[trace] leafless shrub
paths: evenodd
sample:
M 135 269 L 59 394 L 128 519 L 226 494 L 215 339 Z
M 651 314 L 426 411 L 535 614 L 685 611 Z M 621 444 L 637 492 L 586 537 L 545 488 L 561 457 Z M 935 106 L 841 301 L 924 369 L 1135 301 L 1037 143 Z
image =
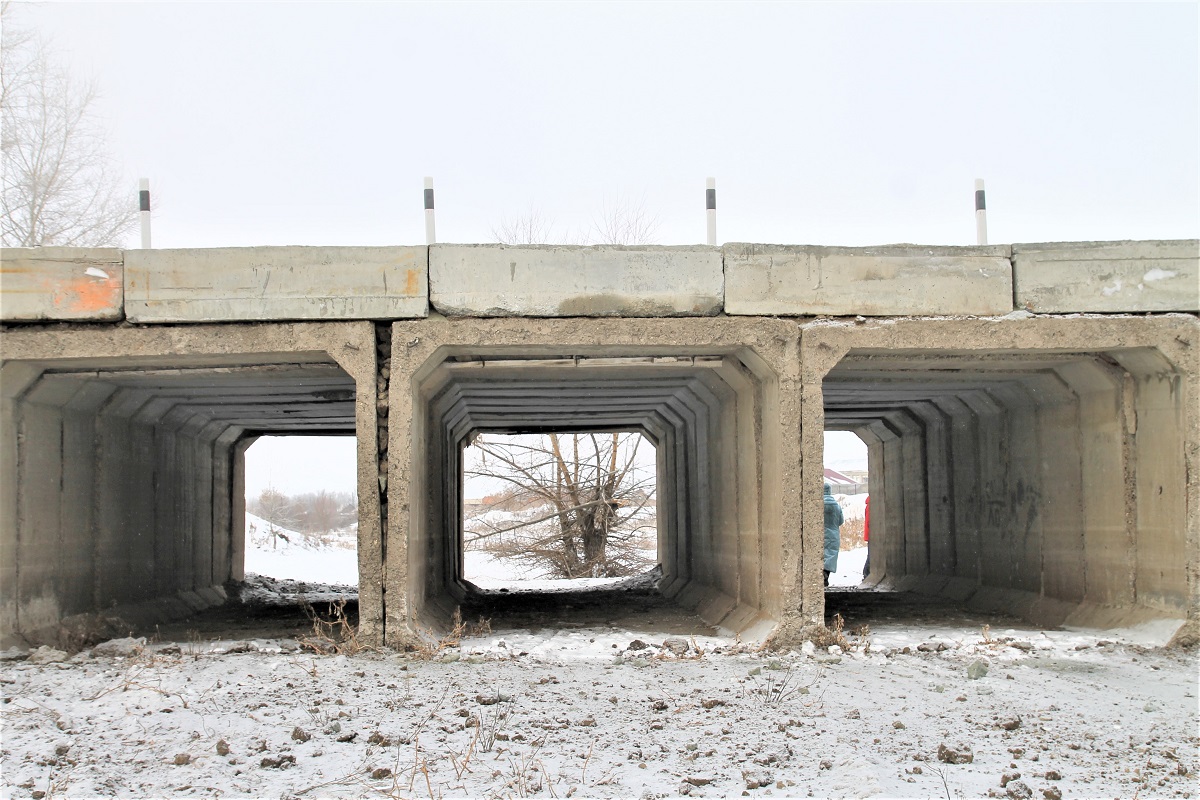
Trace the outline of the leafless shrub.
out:
M 317 653 L 328 654 L 353 655 L 373 648 L 360 641 L 357 634 L 357 627 L 351 623 L 345 612 L 346 600 L 342 598 L 332 604 L 330 614 L 321 616 L 311 604 L 305 604 L 304 608 L 312 623 L 313 628 L 311 634 L 299 640 L 300 647 Z

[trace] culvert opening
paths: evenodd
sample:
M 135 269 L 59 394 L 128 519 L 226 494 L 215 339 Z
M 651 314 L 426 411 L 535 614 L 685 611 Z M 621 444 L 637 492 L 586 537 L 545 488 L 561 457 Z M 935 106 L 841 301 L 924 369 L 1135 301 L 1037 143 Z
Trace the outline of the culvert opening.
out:
M 777 502 L 778 494 L 763 486 L 758 465 L 775 444 L 763 438 L 764 396 L 770 396 L 769 373 L 731 353 L 697 356 L 669 353 L 629 356 L 609 351 L 584 355 L 523 357 L 514 353 L 460 352 L 449 348 L 420 370 L 416 384 L 413 442 L 414 507 L 407 542 L 407 593 L 411 625 L 438 630 L 448 628 L 456 613 L 469 620 L 486 615 L 496 624 L 552 626 L 610 622 L 635 627 L 671 625 L 671 619 L 701 633 L 715 625 L 740 633 L 758 625 L 766 629 L 778 607 L 778 561 L 762 558 L 781 534 L 762 506 Z M 462 503 L 478 498 L 465 489 L 464 472 L 469 445 L 481 435 L 485 444 L 497 435 L 557 433 L 562 442 L 636 433 L 653 446 L 656 568 L 615 587 L 582 592 L 498 591 L 472 579 L 469 544 L 478 533 Z
M 823 438 L 824 483 L 828 483 L 844 519 L 838 530 L 838 546 L 827 591 L 836 591 L 860 586 L 869 573 L 869 458 L 867 444 L 852 431 L 830 430 L 826 427 Z M 827 559 L 831 554 L 828 550 L 823 554 Z
M 130 356 L 5 363 L 5 401 L 16 422 L 13 484 L 21 505 L 14 523 L 19 547 L 10 569 L 17 615 L 12 628 L 28 640 L 58 640 L 64 625 L 89 625 L 81 636 L 122 635 L 130 630 L 170 635 L 170 621 L 190 617 L 176 633 L 221 637 L 241 631 L 249 611 L 227 603 L 229 593 L 241 592 L 246 554 L 244 449 L 262 434 L 355 434 L 355 382 L 323 352 L 262 355 Z M 207 623 L 191 615 L 219 605 Z M 289 612 L 298 625 L 305 621 L 302 609 Z
M 654 443 L 638 431 L 550 431 L 526 434 L 480 433 L 472 439 L 463 452 L 462 551 L 463 579 L 479 589 L 493 592 L 585 590 L 607 588 L 620 581 L 653 572 L 658 566 L 657 481 Z
M 245 449 L 245 574 L 347 589 L 358 587 L 358 536 L 357 443 L 354 436 L 260 436 Z
M 931 350 L 921 351 L 850 350 L 823 378 L 825 428 L 852 431 L 867 442 L 869 453 L 871 587 L 897 590 L 911 598 L 941 598 L 942 604 L 922 612 L 949 616 L 968 611 L 1012 614 L 1041 625 L 1103 625 L 1186 614 L 1184 464 L 1177 442 L 1182 441 L 1183 393 L 1179 373 L 1155 348 L 1146 347 L 1107 351 L 1029 352 Z M 863 623 L 903 599 L 874 592 L 827 596 L 826 610 Z

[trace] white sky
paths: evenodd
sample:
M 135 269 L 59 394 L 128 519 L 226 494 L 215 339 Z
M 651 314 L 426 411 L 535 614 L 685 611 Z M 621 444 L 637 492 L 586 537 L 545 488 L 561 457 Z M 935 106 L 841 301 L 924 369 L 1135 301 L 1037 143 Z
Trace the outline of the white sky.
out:
M 245 456 L 245 495 L 247 499 L 258 497 L 264 488 L 272 487 L 288 495 L 296 495 L 325 490 L 332 492 L 357 492 L 356 439 L 352 436 L 263 436 L 247 449 Z
M 79 73 L 97 79 L 115 154 L 130 176 L 152 179 L 155 246 L 423 244 L 422 177 L 436 180 L 439 239 L 454 242 L 489 241 L 498 222 L 534 207 L 555 220 L 557 237 L 586 229 L 603 204 L 624 195 L 658 216 L 661 244 L 700 243 L 705 236 L 704 178 L 718 178 L 719 240 L 858 245 L 896 242 L 974 244 L 973 179 L 986 178 L 991 242 L 1196 237 L 1199 229 L 1197 4 L 1003 3 L 496 3 L 62 3 L 22 6 L 18 17 L 51 37 Z

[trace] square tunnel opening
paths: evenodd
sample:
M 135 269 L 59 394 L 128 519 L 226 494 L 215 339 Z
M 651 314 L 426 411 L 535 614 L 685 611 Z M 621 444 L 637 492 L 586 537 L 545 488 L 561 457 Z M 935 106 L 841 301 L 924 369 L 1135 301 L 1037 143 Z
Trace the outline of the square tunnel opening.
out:
M 223 354 L 219 352 L 5 360 L 2 366 L 5 427 L 17 434 L 3 439 L 4 565 L 3 640 L 79 645 L 97 637 L 145 631 L 224 603 L 244 578 L 245 542 L 244 451 L 263 434 L 356 435 L 356 380 L 324 351 Z M 159 349 L 124 343 L 110 349 L 135 353 Z M 109 349 L 92 341 L 83 351 Z M 138 337 L 141 331 L 125 331 L 115 336 Z
M 391 419 L 412 418 L 410 430 L 391 428 L 391 453 L 408 452 L 403 461 L 393 459 L 389 483 L 406 492 L 391 496 L 391 504 L 407 504 L 407 516 L 389 516 L 387 638 L 398 642 L 406 630 L 447 630 L 456 618 L 473 620 L 476 613 L 502 623 L 552 625 L 577 622 L 598 609 L 612 619 L 625 609 L 622 624 L 637 629 L 657 624 L 643 613 L 648 609 L 699 617 L 703 624 L 752 639 L 766 637 L 782 614 L 782 502 L 778 471 L 762 467 L 781 458 L 777 372 L 743 343 L 699 346 L 657 345 L 642 336 L 636 344 L 597 346 L 607 329 L 622 325 L 613 342 L 631 338 L 628 321 L 591 321 L 599 331 L 588 335 L 567 321 L 547 322 L 536 337 L 523 328 L 498 334 L 489 329 L 513 323 L 475 320 L 468 325 L 440 321 L 394 327 L 393 353 L 406 353 L 408 360 L 394 364 L 394 375 L 412 375 L 411 394 L 392 392 Z M 550 432 L 564 434 L 636 430 L 655 444 L 658 571 L 621 588 L 547 597 L 545 593 L 489 591 L 463 577 L 463 448 L 480 434 Z M 642 321 L 648 328 L 685 327 L 681 321 Z M 506 347 L 493 343 L 515 335 L 526 344 Z M 398 608 L 393 592 L 403 592 L 405 605 Z
M 656 449 L 652 439 L 640 431 L 594 431 L 497 432 L 479 433 L 464 447 L 462 469 L 464 494 L 460 514 L 462 579 L 480 591 L 498 592 L 585 590 L 607 587 L 618 581 L 652 572 L 658 566 L 657 479 Z
M 889 350 L 850 344 L 822 379 L 824 428 L 853 431 L 868 444 L 870 499 L 870 587 L 939 596 L 970 611 L 1016 614 L 1036 624 L 1112 627 L 1163 618 L 1182 622 L 1188 613 L 1186 475 L 1183 442 L 1187 391 L 1180 372 L 1156 347 L 1059 348 L 1052 351 L 938 348 Z M 869 617 L 871 603 L 890 603 L 886 595 L 870 592 L 827 598 L 827 610 Z

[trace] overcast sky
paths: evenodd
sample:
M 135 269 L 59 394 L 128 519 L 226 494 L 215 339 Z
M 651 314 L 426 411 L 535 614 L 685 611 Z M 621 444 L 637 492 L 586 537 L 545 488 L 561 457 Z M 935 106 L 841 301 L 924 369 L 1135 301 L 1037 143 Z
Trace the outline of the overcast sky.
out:
M 663 245 L 704 242 L 703 188 L 707 175 L 718 179 L 719 240 L 825 244 L 974 244 L 973 180 L 986 178 L 991 242 L 1196 237 L 1199 231 L 1197 3 L 1022 3 L 338 3 L 59 3 L 21 7 L 20 18 L 51 38 L 78 74 L 96 78 L 114 153 L 132 181 L 144 175 L 153 181 L 155 246 L 423 244 L 422 177 L 436 180 L 439 239 L 452 242 L 487 242 L 500 221 L 536 208 L 555 221 L 555 238 L 580 239 L 604 205 L 625 198 L 657 216 Z

